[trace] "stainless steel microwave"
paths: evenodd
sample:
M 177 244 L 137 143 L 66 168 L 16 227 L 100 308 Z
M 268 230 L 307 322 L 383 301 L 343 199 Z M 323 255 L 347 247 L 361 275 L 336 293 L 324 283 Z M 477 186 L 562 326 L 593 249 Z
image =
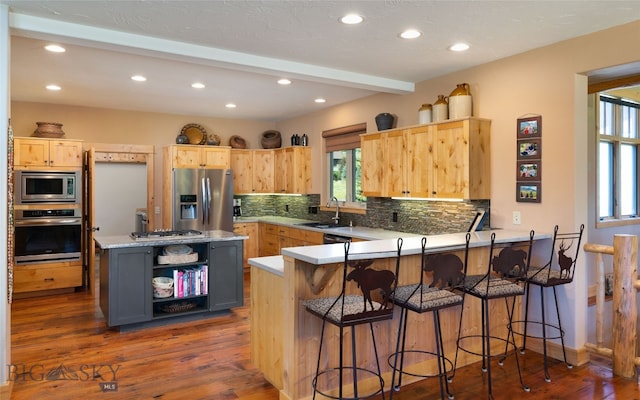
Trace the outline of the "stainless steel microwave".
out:
M 80 203 L 81 195 L 81 171 L 30 171 L 20 170 L 15 172 L 14 189 L 16 204 L 51 203 Z

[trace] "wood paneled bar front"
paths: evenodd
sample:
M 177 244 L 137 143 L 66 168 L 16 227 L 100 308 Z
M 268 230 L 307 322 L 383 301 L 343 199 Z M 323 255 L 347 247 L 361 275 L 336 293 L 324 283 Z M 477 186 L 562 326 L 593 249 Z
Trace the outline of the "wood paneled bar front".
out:
M 340 244 L 282 248 L 282 257 L 263 257 L 249 259 L 253 276 L 271 275 L 252 282 L 252 336 L 251 349 L 253 362 L 280 391 L 280 400 L 306 400 L 312 397 L 312 378 L 315 372 L 322 321 L 306 311 L 302 302 L 307 299 L 336 295 L 340 293 L 342 274 L 338 273 L 344 260 L 344 246 Z M 489 262 L 490 238 L 492 232 L 496 234 L 496 243 L 529 241 L 529 232 L 509 230 L 471 232 L 469 259 L 469 274 L 485 273 Z M 395 256 L 397 252 L 397 239 L 351 243 L 349 259 L 375 259 L 373 268 L 395 270 Z M 391 369 L 387 361 L 393 351 L 397 337 L 399 312 L 395 312 L 394 319 L 374 324 L 379 357 L 387 392 L 391 376 Z M 431 313 L 412 315 L 408 321 L 406 349 L 435 350 Z M 399 285 L 419 282 L 421 236 L 404 237 L 400 262 Z M 459 306 L 442 311 L 440 316 L 446 357 L 453 360 L 455 356 L 457 334 L 461 310 Z M 466 233 L 427 236 L 427 253 L 453 252 L 464 259 Z M 376 370 L 375 360 L 367 326 L 356 327 L 359 343 L 357 358 L 360 367 Z M 333 349 L 323 353 L 320 368 L 337 365 L 338 329 L 330 325 L 326 330 L 324 348 Z M 507 314 L 503 300 L 491 305 L 492 334 L 506 336 Z M 462 327 L 466 335 L 481 335 L 481 313 L 466 312 Z M 458 367 L 478 361 L 479 357 L 461 351 L 458 356 Z M 438 365 L 433 359 L 416 361 L 412 367 L 435 371 Z M 481 307 L 469 295 L 464 306 L 478 311 Z M 365 392 L 369 386 L 379 385 L 378 381 L 359 381 L 359 387 Z M 535 234 L 535 241 L 551 238 L 549 234 Z M 354 282 L 349 282 L 349 292 L 360 293 Z M 504 350 L 504 343 L 496 343 L 495 354 Z M 419 379 L 405 375 L 403 385 Z M 481 340 L 470 347 L 481 352 Z M 521 308 L 516 304 L 516 319 Z M 259 287 L 263 281 L 270 287 Z M 351 383 L 345 381 L 345 391 Z M 346 360 L 351 357 L 347 348 Z

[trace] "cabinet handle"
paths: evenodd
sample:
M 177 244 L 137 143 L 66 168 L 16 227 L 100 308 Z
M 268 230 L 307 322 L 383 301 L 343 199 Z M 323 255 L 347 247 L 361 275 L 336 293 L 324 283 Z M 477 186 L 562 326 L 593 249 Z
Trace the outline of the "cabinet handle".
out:
M 56 279 L 52 278 L 44 278 L 45 283 L 46 282 L 49 281 L 53 281 Z

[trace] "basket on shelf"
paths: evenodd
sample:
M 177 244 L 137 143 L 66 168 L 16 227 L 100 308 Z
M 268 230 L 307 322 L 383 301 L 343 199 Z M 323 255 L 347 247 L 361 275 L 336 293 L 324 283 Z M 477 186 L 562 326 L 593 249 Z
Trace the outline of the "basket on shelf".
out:
M 177 303 L 178 302 L 164 304 L 161 306 L 161 310 L 166 313 L 173 313 L 184 312 L 189 311 L 197 307 L 197 303 L 185 301 Z

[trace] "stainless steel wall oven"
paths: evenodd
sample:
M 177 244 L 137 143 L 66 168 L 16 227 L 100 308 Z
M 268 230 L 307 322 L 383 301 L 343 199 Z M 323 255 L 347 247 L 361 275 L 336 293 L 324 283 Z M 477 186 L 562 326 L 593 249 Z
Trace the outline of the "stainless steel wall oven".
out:
M 80 207 L 68 208 L 57 208 L 53 205 L 36 209 L 15 210 L 15 265 L 48 262 L 74 261 L 81 259 L 81 231 L 82 223 Z

